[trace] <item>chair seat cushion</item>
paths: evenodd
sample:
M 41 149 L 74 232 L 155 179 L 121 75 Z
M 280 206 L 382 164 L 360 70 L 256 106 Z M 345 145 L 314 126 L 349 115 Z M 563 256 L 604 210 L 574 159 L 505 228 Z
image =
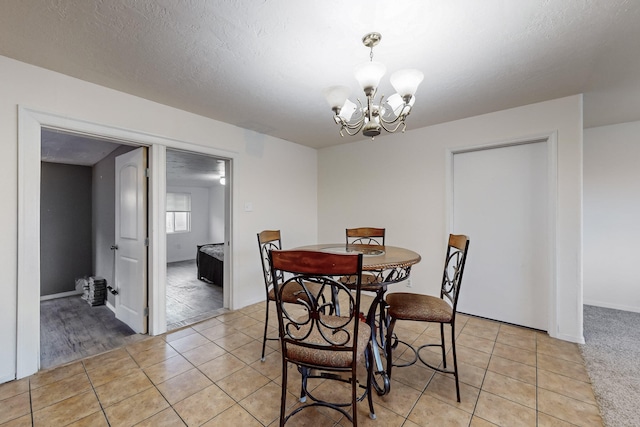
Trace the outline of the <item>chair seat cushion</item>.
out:
M 443 299 L 436 297 L 427 295 L 408 293 L 393 293 L 387 295 L 385 299 L 388 305 L 388 315 L 399 320 L 407 320 L 431 322 L 446 323 L 451 323 L 453 316 L 453 311 L 451 306 Z
M 306 294 L 303 290 L 301 285 L 295 284 L 289 284 L 284 288 L 283 297 L 283 301 L 292 303 L 296 303 L 300 299 L 308 301 Z M 308 291 L 312 294 L 317 297 L 320 290 L 320 285 L 315 283 L 305 282 Z M 271 288 L 268 293 L 268 299 L 275 302 L 275 293 L 273 288 Z
M 310 365 L 339 368 L 350 368 L 352 361 L 352 355 L 351 351 L 343 351 L 321 350 L 300 345 L 291 342 L 287 342 L 286 347 L 286 358 L 291 361 Z M 356 359 L 358 362 L 362 360 L 367 345 L 370 339 L 371 333 L 370 327 L 365 323 L 359 323 Z M 314 328 L 309 336 L 303 342 L 326 346 L 330 345 L 314 325 Z M 345 321 L 345 317 L 329 316 L 322 316 L 322 322 L 329 324 L 343 324 Z M 350 323 L 345 326 L 345 330 L 353 331 L 353 325 Z M 324 329 L 325 335 L 332 338 L 330 329 Z M 346 346 L 351 346 L 353 342 L 350 338 Z

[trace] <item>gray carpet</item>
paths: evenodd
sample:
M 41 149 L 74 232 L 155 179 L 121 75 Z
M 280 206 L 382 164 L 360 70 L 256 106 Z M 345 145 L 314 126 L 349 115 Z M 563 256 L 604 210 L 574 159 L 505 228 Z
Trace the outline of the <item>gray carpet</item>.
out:
M 607 427 L 630 426 L 640 426 L 640 313 L 636 313 L 584 305 L 584 329 L 585 343 L 581 348 L 587 369 L 591 378 L 595 394 L 601 409 L 604 422 Z

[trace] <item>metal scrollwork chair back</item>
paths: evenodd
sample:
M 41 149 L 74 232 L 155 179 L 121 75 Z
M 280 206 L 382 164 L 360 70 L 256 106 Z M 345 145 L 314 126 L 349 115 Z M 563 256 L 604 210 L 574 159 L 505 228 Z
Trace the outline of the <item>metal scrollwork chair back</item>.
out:
M 274 285 L 282 354 L 282 387 L 280 425 L 284 425 L 288 419 L 306 408 L 317 406 L 328 407 L 338 411 L 357 425 L 357 402 L 368 396 L 370 416 L 375 418 L 370 389 L 371 385 L 370 354 L 369 340 L 371 331 L 368 325 L 359 320 L 361 294 L 359 277 L 362 271 L 362 254 L 337 254 L 299 250 L 272 250 L 271 255 L 271 272 Z M 307 389 L 307 381 L 312 378 L 323 378 L 347 382 L 351 385 L 350 397 L 335 395 L 337 402 L 322 400 Z M 300 402 L 304 403 L 287 414 L 286 406 L 288 363 L 296 364 L 302 375 Z M 358 365 L 364 362 L 367 369 L 367 385 L 358 384 L 356 373 Z M 356 291 L 338 280 L 341 276 L 353 276 Z M 334 311 L 332 295 L 339 299 L 342 309 L 340 316 Z M 288 298 L 293 294 L 297 295 L 296 299 Z M 337 386 L 336 391 L 344 388 Z M 307 397 L 311 400 L 308 404 Z
M 357 228 L 346 228 L 346 244 L 350 244 L 373 245 L 384 246 L 385 242 L 385 228 L 363 227 Z M 362 279 L 363 283 L 363 290 L 376 292 L 378 289 L 377 284 L 382 281 L 382 276 L 379 274 L 374 274 L 365 272 Z M 344 283 L 345 278 L 341 279 Z

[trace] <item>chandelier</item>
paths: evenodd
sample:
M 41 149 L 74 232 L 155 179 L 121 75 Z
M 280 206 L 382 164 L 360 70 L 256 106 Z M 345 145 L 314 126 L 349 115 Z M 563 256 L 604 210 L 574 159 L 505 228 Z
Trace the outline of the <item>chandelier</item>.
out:
M 353 136 L 362 131 L 363 135 L 373 138 L 381 133 L 382 129 L 388 132 L 392 133 L 400 129 L 404 132 L 406 128 L 405 120 L 410 113 L 415 101 L 415 93 L 424 76 L 421 71 L 414 69 L 407 69 L 399 70 L 391 75 L 390 82 L 397 93 L 385 99 L 383 94 L 376 103 L 375 97 L 380 80 L 386 71 L 385 65 L 379 62 L 373 62 L 373 48 L 381 41 L 381 33 L 372 32 L 365 35 L 362 40 L 363 44 L 370 49 L 370 61 L 357 66 L 354 73 L 366 96 L 366 105 L 357 99 L 358 105 L 349 100 L 350 90 L 347 86 L 333 86 L 322 91 L 334 114 L 334 120 L 340 127 L 340 136 L 346 134 Z

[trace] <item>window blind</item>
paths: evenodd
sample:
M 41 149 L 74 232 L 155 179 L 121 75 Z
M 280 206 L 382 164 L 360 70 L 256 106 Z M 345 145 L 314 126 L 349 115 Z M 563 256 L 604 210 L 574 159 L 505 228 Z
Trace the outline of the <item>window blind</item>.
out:
M 166 202 L 166 212 L 191 212 L 191 193 L 167 193 Z

